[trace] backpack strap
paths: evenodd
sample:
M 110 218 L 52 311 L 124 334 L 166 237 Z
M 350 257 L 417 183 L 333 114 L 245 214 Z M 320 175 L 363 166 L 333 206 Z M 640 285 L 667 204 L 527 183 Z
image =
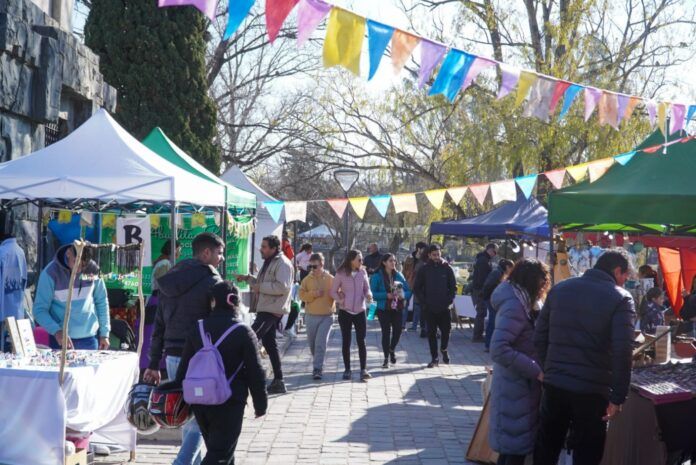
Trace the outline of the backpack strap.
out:
M 211 337 L 209 333 L 205 333 L 204 327 L 202 318 L 201 320 L 200 318 L 198 321 L 199 332 L 201 337 L 201 340 L 204 346 L 208 345 L 212 345 L 212 342 Z
M 241 362 L 235 371 L 232 375 L 228 380 L 228 384 L 230 384 L 235 378 L 243 366 L 244 362 Z
M 217 348 L 229 334 L 240 326 L 242 326 L 242 323 L 238 323 L 227 329 L 215 343 L 214 346 Z

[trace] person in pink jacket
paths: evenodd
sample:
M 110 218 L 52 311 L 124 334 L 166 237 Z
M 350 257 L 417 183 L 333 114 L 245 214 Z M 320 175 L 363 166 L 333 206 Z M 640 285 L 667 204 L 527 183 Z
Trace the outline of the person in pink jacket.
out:
M 366 368 L 366 345 L 365 341 L 367 328 L 366 309 L 366 302 L 370 302 L 372 298 L 367 272 L 362 265 L 363 259 L 361 252 L 357 250 L 351 250 L 337 270 L 330 293 L 332 298 L 336 301 L 339 310 L 338 319 L 342 337 L 342 352 L 345 369 L 343 376 L 343 380 L 350 380 L 352 374 L 350 366 L 350 353 L 352 326 L 355 330 L 360 362 L 361 380 L 365 381 L 372 377 Z

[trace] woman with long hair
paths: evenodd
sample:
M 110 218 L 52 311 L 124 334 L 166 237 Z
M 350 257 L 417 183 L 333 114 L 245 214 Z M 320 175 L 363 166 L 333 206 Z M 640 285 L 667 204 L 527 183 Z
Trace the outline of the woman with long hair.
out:
M 544 263 L 532 259 L 522 259 L 516 263 L 507 280 L 499 285 L 492 295 L 491 304 L 496 311 L 496 320 L 489 352 L 494 363 L 490 399 L 490 422 L 489 439 L 492 449 L 499 453 L 498 465 L 523 465 L 526 455 L 533 452 L 538 422 L 538 413 L 543 375 L 533 342 L 534 326 L 539 309 L 539 301 L 543 299 L 548 289 L 550 281 L 549 269 Z
M 377 305 L 377 315 L 380 323 L 382 334 L 382 347 L 384 355 L 383 368 L 389 368 L 389 362 L 396 364 L 395 349 L 399 341 L 402 330 L 403 309 L 411 296 L 411 291 L 405 278 L 400 272 L 396 271 L 396 257 L 388 252 L 381 257 L 379 270 L 370 278 L 370 288 Z
M 342 337 L 342 352 L 345 370 L 343 376 L 343 380 L 351 380 L 351 374 L 350 348 L 352 340 L 352 328 L 355 327 L 356 340 L 360 359 L 361 380 L 365 381 L 372 377 L 366 368 L 366 359 L 367 355 L 365 342 L 367 326 L 366 319 L 366 302 L 372 300 L 372 296 L 366 269 L 362 266 L 363 260 L 361 252 L 357 250 L 350 250 L 336 272 L 330 294 L 337 304 L 338 308 L 338 319 Z

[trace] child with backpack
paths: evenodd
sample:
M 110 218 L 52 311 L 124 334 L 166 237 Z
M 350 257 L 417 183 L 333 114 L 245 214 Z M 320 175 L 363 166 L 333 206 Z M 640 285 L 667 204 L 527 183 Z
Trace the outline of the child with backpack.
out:
M 238 313 L 240 299 L 235 285 L 228 281 L 222 281 L 212 288 L 212 312 L 207 318 L 199 320 L 186 339 L 176 379 L 182 382 L 185 401 L 191 405 L 205 442 L 207 453 L 200 465 L 225 464 L 234 464 L 234 453 L 241 430 L 248 394 L 251 393 L 256 418 L 266 415 L 267 397 L 265 386 L 265 374 L 260 361 L 257 337 L 251 328 L 241 323 Z

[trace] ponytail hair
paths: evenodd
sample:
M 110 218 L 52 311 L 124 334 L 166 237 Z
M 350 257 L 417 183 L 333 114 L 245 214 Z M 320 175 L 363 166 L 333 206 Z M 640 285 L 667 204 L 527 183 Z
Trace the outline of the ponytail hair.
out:
M 238 288 L 230 281 L 223 281 L 214 285 L 211 291 L 211 298 L 215 300 L 214 310 L 222 309 L 237 312 L 239 308 L 240 300 Z

